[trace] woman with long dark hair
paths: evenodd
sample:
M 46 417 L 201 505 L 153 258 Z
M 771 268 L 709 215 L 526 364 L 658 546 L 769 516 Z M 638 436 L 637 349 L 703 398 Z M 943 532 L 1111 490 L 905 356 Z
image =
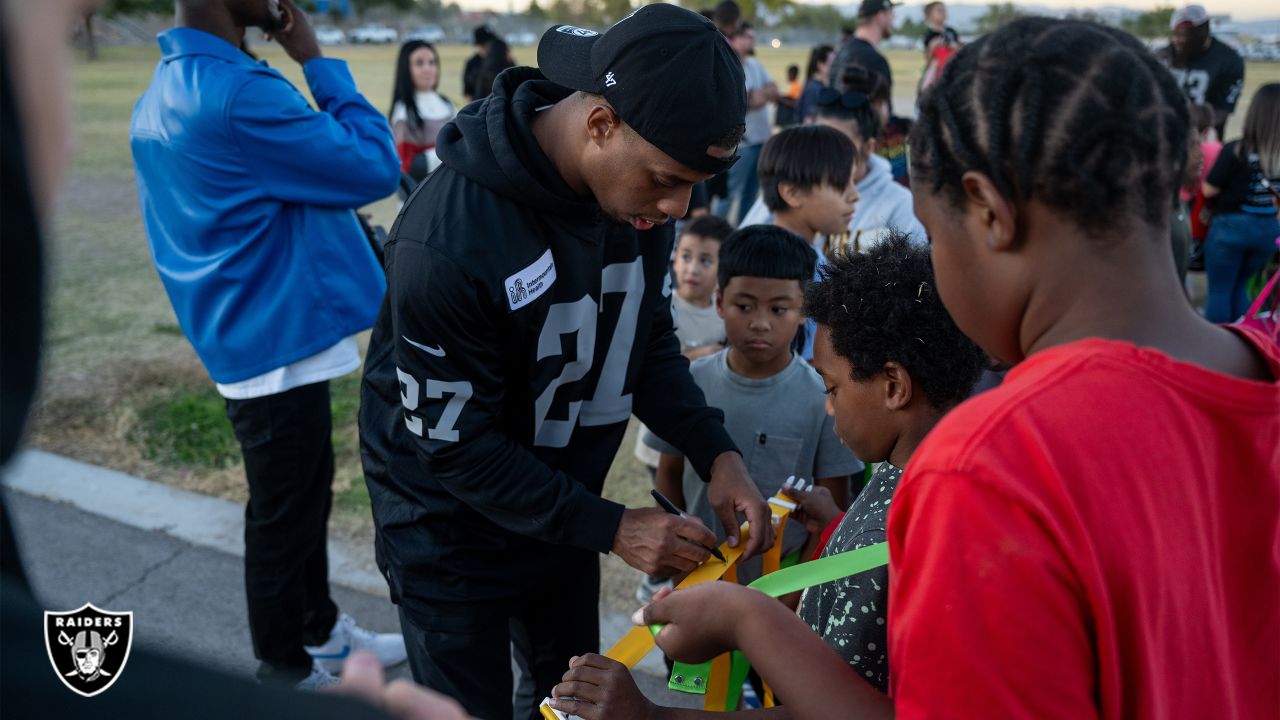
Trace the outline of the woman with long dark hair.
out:
M 1280 224 L 1269 186 L 1280 187 L 1280 83 L 1269 83 L 1258 90 L 1251 102 L 1244 124 L 1242 138 L 1224 145 L 1203 186 L 1203 195 L 1213 211 L 1213 218 L 1205 244 L 1205 261 L 1209 292 L 1205 312 L 1206 318 L 1214 322 L 1231 322 L 1247 311 L 1249 302 L 1245 289 L 1248 279 L 1263 268 L 1276 249 L 1276 240 L 1280 233 Z
M 823 44 L 812 48 L 806 70 L 806 81 L 796 108 L 796 118 L 799 123 L 806 123 L 811 122 L 816 111 L 818 94 L 825 85 L 825 81 L 828 76 L 835 49 L 831 45 Z
M 389 115 L 403 172 L 410 172 L 417 157 L 424 155 L 425 165 L 414 174 L 424 175 L 438 164 L 434 150 L 438 131 L 457 114 L 452 102 L 437 92 L 440 74 L 439 55 L 432 44 L 419 40 L 410 40 L 401 47 L 397 61 L 392 104 Z

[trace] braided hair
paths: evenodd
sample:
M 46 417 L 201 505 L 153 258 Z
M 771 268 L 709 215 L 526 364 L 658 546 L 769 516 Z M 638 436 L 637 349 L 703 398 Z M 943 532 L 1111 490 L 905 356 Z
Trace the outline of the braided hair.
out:
M 1156 227 L 1167 222 L 1184 171 L 1189 123 L 1187 104 L 1170 73 L 1132 35 L 1091 22 L 1033 18 L 1019 19 L 963 48 L 948 64 L 939 82 L 922 97 L 918 120 L 909 137 L 913 181 L 945 193 L 955 207 L 963 202 L 962 174 L 971 170 L 985 173 L 1004 196 L 1021 202 L 1035 198 L 1074 221 L 1085 233 L 1114 228 L 1128 230 L 1135 219 Z

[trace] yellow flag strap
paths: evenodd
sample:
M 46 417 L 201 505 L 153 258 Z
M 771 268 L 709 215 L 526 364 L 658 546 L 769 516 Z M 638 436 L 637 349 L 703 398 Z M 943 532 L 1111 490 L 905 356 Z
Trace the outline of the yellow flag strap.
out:
M 726 541 L 718 547 L 725 561 L 711 557 L 690 573 L 676 588 L 681 589 L 707 582 L 718 580 L 734 570 L 750 532 L 749 524 L 744 522 L 740 527 L 740 541 L 737 547 L 731 547 Z M 632 668 L 656 646 L 654 638 L 661 629 L 660 625 L 645 627 L 633 627 L 604 655 Z M 787 519 L 797 505 L 780 492 L 768 500 L 772 515 L 772 521 L 780 535 Z M 568 720 L 565 715 L 550 707 L 548 697 L 538 708 L 544 720 Z M 729 667 L 726 661 L 724 681 L 728 681 Z M 781 542 L 776 542 L 774 546 L 780 554 Z

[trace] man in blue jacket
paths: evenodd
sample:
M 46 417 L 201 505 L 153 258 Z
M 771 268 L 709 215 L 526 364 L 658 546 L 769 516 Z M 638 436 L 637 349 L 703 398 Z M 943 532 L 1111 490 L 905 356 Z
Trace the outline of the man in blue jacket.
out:
M 250 629 L 261 679 L 319 688 L 335 682 L 332 675 L 350 651 L 368 647 L 388 665 L 405 659 L 403 638 L 363 631 L 331 601 L 328 588 L 326 542 L 333 464 L 328 380 L 358 369 L 361 361 L 352 335 L 372 326 L 385 286 L 383 274 L 352 210 L 393 192 L 400 169 L 387 121 L 358 93 L 346 63 L 322 57 L 311 25 L 291 0 L 178 0 L 176 28 L 158 35 L 162 56 L 149 87 L 135 107 L 130 131 L 142 212 L 154 261 L 182 328 L 226 400 L 227 413 L 242 450 L 250 494 L 246 510 L 245 579 Z M 319 112 L 284 77 L 242 50 L 245 27 L 262 27 L 302 66 Z

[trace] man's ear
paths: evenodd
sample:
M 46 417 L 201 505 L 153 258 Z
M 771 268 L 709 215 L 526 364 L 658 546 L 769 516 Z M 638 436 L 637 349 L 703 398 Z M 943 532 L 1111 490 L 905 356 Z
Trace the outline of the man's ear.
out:
M 613 134 L 621 133 L 621 122 L 619 117 L 610 105 L 602 103 L 596 103 L 589 106 L 587 121 L 588 134 L 594 144 L 600 146 Z
M 899 363 L 892 361 L 885 363 L 881 373 L 884 378 L 884 403 L 887 410 L 893 411 L 902 410 L 910 404 L 914 391 L 912 379 L 904 367 Z
M 965 211 L 966 221 L 976 233 L 976 237 L 985 237 L 984 244 L 992 251 L 1002 252 L 1015 249 L 1018 239 L 1017 226 L 1017 209 L 1012 201 L 1004 196 L 987 174 L 976 171 L 966 171 L 962 177 L 962 184 L 965 194 Z
M 714 292 L 714 302 L 718 316 L 722 319 L 724 318 L 723 297 L 718 286 L 718 284 Z
M 869 161 L 872 155 L 874 155 L 878 146 L 878 138 L 872 138 L 864 141 L 862 149 L 864 157 Z
M 787 182 L 782 182 L 777 185 L 778 194 L 790 208 L 799 208 L 803 207 L 804 202 L 808 195 L 808 191 L 800 189 L 797 185 Z

